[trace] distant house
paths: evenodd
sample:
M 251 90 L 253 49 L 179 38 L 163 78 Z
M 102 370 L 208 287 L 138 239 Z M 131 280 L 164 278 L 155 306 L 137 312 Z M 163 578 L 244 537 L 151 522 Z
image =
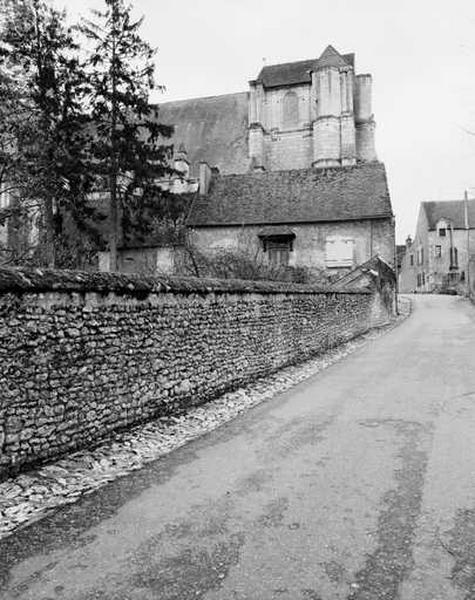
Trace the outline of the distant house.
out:
M 455 201 L 421 202 L 414 241 L 409 237 L 406 243 L 406 249 L 400 272 L 400 292 L 435 292 L 450 289 L 466 290 L 470 257 L 475 253 L 475 200 L 453 200 Z

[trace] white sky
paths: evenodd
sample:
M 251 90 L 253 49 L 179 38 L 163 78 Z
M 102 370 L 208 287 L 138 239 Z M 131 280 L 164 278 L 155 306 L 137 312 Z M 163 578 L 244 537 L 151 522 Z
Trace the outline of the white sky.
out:
M 231 0 L 133 0 L 137 16 L 144 15 L 143 37 L 157 48 L 157 82 L 164 84 L 168 91 L 155 99 L 161 101 L 221 94 L 247 90 L 249 80 L 255 78 L 265 58 L 267 64 L 317 57 L 329 43 L 342 53 L 356 52 L 356 72 L 370 72 L 373 76 L 373 108 L 377 124 L 376 145 L 379 158 L 386 164 L 393 207 L 396 214 L 398 243 L 403 243 L 407 234 L 413 234 L 420 201 L 461 198 L 466 187 L 475 196 L 475 137 L 465 132 L 463 128 L 475 131 L 475 0 Z M 71 16 L 88 15 L 90 7 L 101 8 L 104 0 L 54 0 L 59 7 L 66 7 Z

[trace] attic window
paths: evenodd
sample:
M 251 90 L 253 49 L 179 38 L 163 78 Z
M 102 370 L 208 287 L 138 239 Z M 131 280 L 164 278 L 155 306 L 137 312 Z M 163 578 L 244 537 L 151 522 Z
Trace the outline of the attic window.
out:
M 439 237 L 445 237 L 446 235 L 446 229 L 445 227 L 441 227 L 438 229 L 438 233 Z

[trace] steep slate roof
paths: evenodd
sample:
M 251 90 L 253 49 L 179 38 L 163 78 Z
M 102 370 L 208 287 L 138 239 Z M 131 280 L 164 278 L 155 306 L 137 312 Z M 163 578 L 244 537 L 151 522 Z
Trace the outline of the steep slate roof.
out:
M 221 173 L 242 173 L 247 171 L 249 163 L 247 142 L 248 114 L 248 92 L 170 102 L 160 104 L 158 110 L 158 118 L 160 122 L 171 125 L 175 125 L 175 132 L 169 143 L 173 143 L 177 150 L 182 144 L 188 154 L 188 160 L 196 168 L 198 162 L 204 160 L 211 166 L 218 166 Z
M 465 204 L 464 200 L 454 200 L 452 201 L 438 201 L 422 202 L 422 206 L 425 212 L 427 218 L 429 229 L 435 229 L 438 221 L 441 219 L 446 219 L 452 224 L 453 228 L 460 229 L 465 229 Z M 469 225 L 471 229 L 475 229 L 475 200 L 468 200 L 468 215 Z
M 328 66 L 332 65 L 341 66 L 345 65 L 354 66 L 354 54 L 348 54 L 340 55 L 332 46 L 328 46 L 319 59 L 316 58 L 293 62 L 267 66 L 263 67 L 258 76 L 257 80 L 262 82 L 265 88 L 293 85 L 311 82 L 311 72 L 320 66 Z
M 239 225 L 259 224 L 264 225 L 338 221 L 391 217 L 392 213 L 384 165 L 380 163 L 368 163 L 357 166 L 319 171 L 311 169 L 269 172 L 222 176 L 213 179 L 208 195 L 195 197 L 188 219 L 188 226 Z

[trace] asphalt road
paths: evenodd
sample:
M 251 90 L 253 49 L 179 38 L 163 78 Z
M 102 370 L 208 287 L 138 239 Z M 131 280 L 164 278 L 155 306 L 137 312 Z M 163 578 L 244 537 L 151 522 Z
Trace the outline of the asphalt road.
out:
M 413 315 L 402 325 L 300 385 L 248 412 L 243 416 L 166 457 L 0 542 L 0 599 L 111 600 L 330 600 L 337 599 L 466 600 L 475 598 L 475 307 L 457 297 L 416 296 Z

